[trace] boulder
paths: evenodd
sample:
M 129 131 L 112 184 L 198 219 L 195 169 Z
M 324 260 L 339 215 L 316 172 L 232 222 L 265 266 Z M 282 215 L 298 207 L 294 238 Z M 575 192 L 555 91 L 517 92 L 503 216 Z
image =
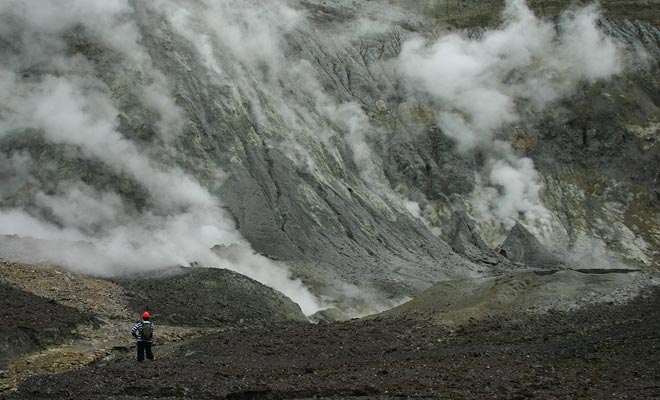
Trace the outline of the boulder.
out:
M 448 224 L 447 229 L 443 231 L 443 238 L 452 248 L 457 253 L 462 255 L 470 261 L 480 264 L 485 264 L 491 267 L 498 265 L 501 267 L 511 266 L 507 259 L 494 252 L 484 241 L 475 225 L 470 219 L 464 211 L 454 212 Z
M 504 243 L 499 247 L 499 254 L 505 257 L 512 262 L 524 264 L 533 269 L 543 269 L 547 270 L 558 269 L 564 269 L 566 266 L 562 258 L 550 251 L 533 236 L 525 227 L 518 223 L 512 229 Z

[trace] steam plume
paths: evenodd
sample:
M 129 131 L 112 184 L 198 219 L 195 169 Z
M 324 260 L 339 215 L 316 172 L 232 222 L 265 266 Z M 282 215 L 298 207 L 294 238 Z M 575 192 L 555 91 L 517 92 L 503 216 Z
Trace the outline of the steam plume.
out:
M 432 42 L 420 37 L 412 38 L 405 43 L 398 61 L 403 74 L 412 90 L 430 95 L 439 106 L 437 122 L 445 134 L 456 140 L 458 150 L 464 152 L 478 150 L 486 155 L 486 163 L 477 180 L 484 185 L 478 206 L 485 215 L 510 228 L 520 216 L 524 216 L 528 223 L 546 223 L 548 216 L 540 196 L 543 185 L 531 159 L 520 157 L 499 137 L 520 119 L 517 104 L 526 104 L 533 110 L 542 110 L 547 104 L 575 90 L 580 80 L 592 81 L 608 77 L 621 71 L 621 61 L 616 45 L 597 28 L 598 10 L 595 6 L 563 13 L 559 32 L 551 22 L 536 18 L 523 0 L 508 0 L 503 14 L 504 24 L 498 29 L 486 32 L 475 40 L 456 33 L 445 35 Z

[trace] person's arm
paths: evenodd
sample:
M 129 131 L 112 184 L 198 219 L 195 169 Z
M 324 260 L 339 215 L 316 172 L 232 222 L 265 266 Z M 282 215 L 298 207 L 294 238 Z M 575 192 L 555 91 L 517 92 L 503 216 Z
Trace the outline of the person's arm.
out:
M 138 323 L 134 325 L 134 326 L 131 330 L 131 334 L 132 336 L 137 338 L 138 334 L 137 334 L 139 327 L 140 323 Z

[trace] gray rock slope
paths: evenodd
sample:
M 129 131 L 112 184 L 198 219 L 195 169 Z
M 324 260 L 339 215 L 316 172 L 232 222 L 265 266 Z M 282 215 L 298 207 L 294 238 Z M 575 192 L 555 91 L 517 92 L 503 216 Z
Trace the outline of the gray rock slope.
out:
M 209 74 L 209 64 L 194 47 L 203 37 L 190 38 L 182 34 L 153 2 L 132 2 L 141 40 L 155 68 L 167 78 L 177 105 L 185 111 L 184 132 L 168 144 L 156 136 L 154 115 L 139 99 L 145 85 L 139 71 L 80 27 L 66 33 L 67 51 L 93 61 L 95 75 L 112 89 L 120 132 L 163 165 L 175 165 L 193 176 L 221 200 L 240 231 L 258 253 L 291 265 L 296 274 L 313 287 L 331 280 L 370 285 L 388 294 L 412 294 L 439 280 L 500 271 L 507 263 L 492 253 L 481 238 L 464 239 L 473 232 L 464 216 L 455 216 L 453 225 L 435 221 L 440 227 L 453 232 L 442 239 L 403 207 L 399 194 L 437 209 L 468 196 L 475 187 L 475 171 L 483 162 L 479 154 L 457 155 L 454 143 L 435 124 L 422 104 L 411 105 L 389 60 L 400 54 L 402 41 L 414 32 L 433 34 L 435 29 L 447 27 L 425 9 L 404 8 L 381 1 L 303 1 L 290 3 L 306 13 L 304 22 L 283 36 L 281 61 L 297 61 L 298 70 L 277 68 L 277 63 L 246 63 L 220 44 L 218 63 L 222 78 Z M 657 199 L 660 145 L 656 132 L 640 134 L 632 125 L 645 128 L 657 117 L 660 98 L 658 28 L 646 22 L 630 22 L 614 8 L 602 25 L 612 35 L 648 52 L 648 64 L 607 83 L 588 85 L 574 97 L 523 127 L 526 135 L 513 143 L 518 150 L 534 159 L 547 182 L 546 204 L 559 214 L 570 238 L 593 234 L 609 243 L 623 243 L 629 231 L 647 241 L 642 259 L 660 248 L 655 222 L 660 212 Z M 37 131 L 25 130 L 0 136 L 0 150 L 7 156 L 25 152 L 38 161 L 29 180 L 0 198 L 3 207 L 19 207 L 49 216 L 34 200 L 36 189 L 53 191 L 58 181 L 77 181 L 118 193 L 128 209 L 138 213 L 150 210 L 149 192 L 131 177 L 118 173 L 97 160 L 80 157 L 70 146 L 50 143 Z M 350 127 L 343 126 L 338 105 L 349 101 L 368 115 L 374 130 L 362 133 L 378 156 L 383 176 L 374 177 L 360 164 Z M 347 26 L 358 27 L 363 16 L 384 18 L 391 28 L 355 37 L 343 34 Z M 312 98 L 302 79 L 309 68 L 318 78 L 320 98 Z M 457 28 L 474 26 L 469 14 L 458 13 L 454 22 Z M 13 55 L 22 52 L 3 37 L 0 53 Z M 20 79 L 37 79 L 46 72 L 37 64 Z M 625 205 L 625 211 L 615 215 L 609 212 L 613 203 Z M 617 230 L 598 223 L 615 219 Z M 339 118 L 329 118 L 323 111 L 333 109 Z M 219 184 L 217 172 L 221 170 L 226 178 Z M 625 196 L 633 188 L 634 198 Z M 619 183 L 610 190 L 612 179 Z

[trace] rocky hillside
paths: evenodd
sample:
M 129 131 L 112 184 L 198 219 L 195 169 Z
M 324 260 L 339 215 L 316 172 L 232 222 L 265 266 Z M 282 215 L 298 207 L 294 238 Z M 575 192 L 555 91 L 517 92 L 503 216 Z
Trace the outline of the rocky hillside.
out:
M 310 314 L 330 304 L 372 304 L 371 310 L 380 310 L 441 280 L 490 275 L 511 269 L 544 267 L 530 259 L 509 259 L 495 251 L 518 225 L 550 250 L 555 262 L 570 268 L 657 268 L 660 248 L 660 141 L 658 134 L 660 87 L 657 2 L 603 2 L 602 11 L 568 2 L 525 2 L 285 1 L 262 5 L 255 1 L 184 2 L 161 0 L 154 2 L 119 1 L 105 9 L 85 2 L 72 13 L 49 1 L 43 11 L 15 1 L 0 8 L 0 86 L 2 90 L 0 117 L 0 233 L 39 238 L 45 246 L 8 245 L 1 255 L 8 259 L 52 263 L 101 277 L 195 263 L 230 268 L 283 292 Z M 239 249 L 227 252 L 210 250 L 216 246 Z
M 244 276 L 228 270 L 197 268 L 178 268 L 163 271 L 156 275 L 128 276 L 117 281 L 121 288 L 129 309 L 137 315 L 146 309 L 162 323 L 170 325 L 189 326 L 222 326 L 226 324 L 263 324 L 292 321 L 307 321 L 298 306 L 282 294 Z

